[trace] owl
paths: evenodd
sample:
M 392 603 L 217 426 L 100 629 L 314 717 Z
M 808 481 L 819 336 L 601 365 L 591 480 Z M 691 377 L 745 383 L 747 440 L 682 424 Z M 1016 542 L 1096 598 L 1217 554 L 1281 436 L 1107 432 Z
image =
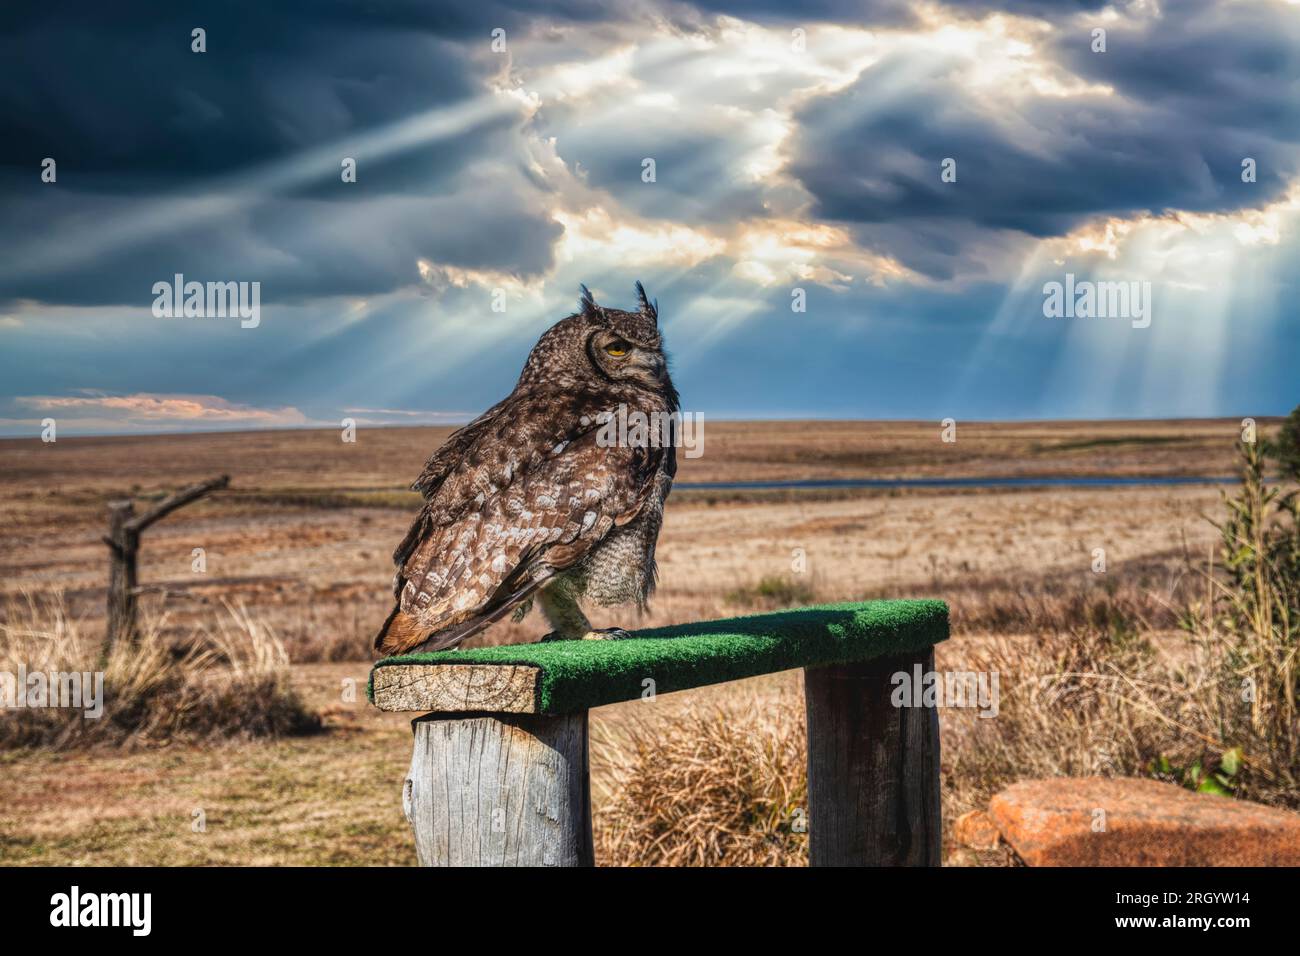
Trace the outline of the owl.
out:
M 625 635 L 620 627 L 593 631 L 579 603 L 584 600 L 603 606 L 633 604 L 642 611 L 656 583 L 655 547 L 676 466 L 675 439 L 679 400 L 669 376 L 656 310 L 638 281 L 636 312 L 599 307 L 584 284 L 577 312 L 551 326 L 534 345 L 511 395 L 450 436 L 433 454 L 413 486 L 426 500 L 394 556 L 396 605 L 377 635 L 374 648 L 382 654 L 451 648 L 511 612 L 520 620 L 536 602 L 553 630 L 546 638 L 593 639 Z

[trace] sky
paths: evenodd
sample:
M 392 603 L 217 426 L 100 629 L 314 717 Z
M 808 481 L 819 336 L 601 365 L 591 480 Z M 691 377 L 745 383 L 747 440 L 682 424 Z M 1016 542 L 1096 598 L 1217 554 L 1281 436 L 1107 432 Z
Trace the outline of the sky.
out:
M 715 418 L 1018 419 L 1283 415 L 1300 401 L 1300 5 L 1282 0 L 907 2 L 888 0 L 759 2 L 315 0 L 90 3 L 47 0 L 0 10 L 0 434 L 32 437 L 52 417 L 61 435 L 464 422 L 508 393 L 540 332 L 575 310 L 580 282 L 604 305 L 632 309 L 637 279 L 655 299 L 684 410 Z M 246 283 L 257 316 L 165 314 L 157 284 Z M 1048 314 L 1046 288 L 1122 282 L 1133 298 L 1119 315 Z

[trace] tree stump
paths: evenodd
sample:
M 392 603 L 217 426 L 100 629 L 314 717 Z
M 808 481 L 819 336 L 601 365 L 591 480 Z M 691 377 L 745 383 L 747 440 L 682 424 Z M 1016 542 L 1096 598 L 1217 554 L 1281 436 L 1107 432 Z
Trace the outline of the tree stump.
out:
M 587 712 L 583 711 L 559 716 L 431 714 L 412 722 L 415 739 L 414 753 L 403 796 L 404 811 L 414 831 L 418 863 L 423 866 L 590 866 L 594 864 L 590 813 Z

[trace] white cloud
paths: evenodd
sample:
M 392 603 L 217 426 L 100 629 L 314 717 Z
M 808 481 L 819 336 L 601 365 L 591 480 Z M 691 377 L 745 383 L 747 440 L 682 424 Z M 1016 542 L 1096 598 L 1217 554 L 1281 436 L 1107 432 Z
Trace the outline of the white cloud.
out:
M 304 426 L 313 423 L 294 406 L 262 407 L 229 401 L 219 396 L 137 392 L 132 394 L 114 395 L 88 390 L 77 394 L 62 396 L 42 395 L 16 396 L 13 402 L 20 407 L 31 409 L 37 416 L 54 418 L 64 429 L 95 431 L 110 429 L 131 431 L 142 430 L 167 430 L 173 428 L 259 428 Z M 9 424 L 37 424 L 39 417 L 30 420 L 14 419 Z

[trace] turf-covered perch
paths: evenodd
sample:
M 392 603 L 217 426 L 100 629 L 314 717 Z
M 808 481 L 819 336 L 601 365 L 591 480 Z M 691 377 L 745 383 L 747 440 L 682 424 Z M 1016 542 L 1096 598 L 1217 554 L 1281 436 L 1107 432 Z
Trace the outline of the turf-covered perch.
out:
M 648 688 L 664 693 L 801 667 L 859 662 L 928 648 L 948 637 L 948 608 L 943 602 L 898 600 L 826 605 L 706 622 L 637 631 L 631 639 L 594 641 L 563 641 L 406 655 L 379 661 L 371 672 L 370 699 L 383 710 L 410 711 L 564 714 L 642 697 Z
M 371 671 L 370 699 L 383 710 L 427 712 L 413 723 L 416 747 L 404 792 L 404 808 L 415 832 L 418 861 L 424 865 L 589 865 L 593 863 L 587 754 L 587 711 L 593 707 L 762 674 L 803 667 L 808 718 L 808 808 L 795 808 L 807 822 L 811 864 L 935 865 L 940 859 L 938 716 L 935 708 L 896 706 L 891 700 L 896 674 L 933 669 L 933 646 L 948 637 L 948 609 L 942 601 L 918 600 L 835 604 L 634 632 L 630 638 L 598 641 L 565 641 L 408 655 L 380 660 Z

